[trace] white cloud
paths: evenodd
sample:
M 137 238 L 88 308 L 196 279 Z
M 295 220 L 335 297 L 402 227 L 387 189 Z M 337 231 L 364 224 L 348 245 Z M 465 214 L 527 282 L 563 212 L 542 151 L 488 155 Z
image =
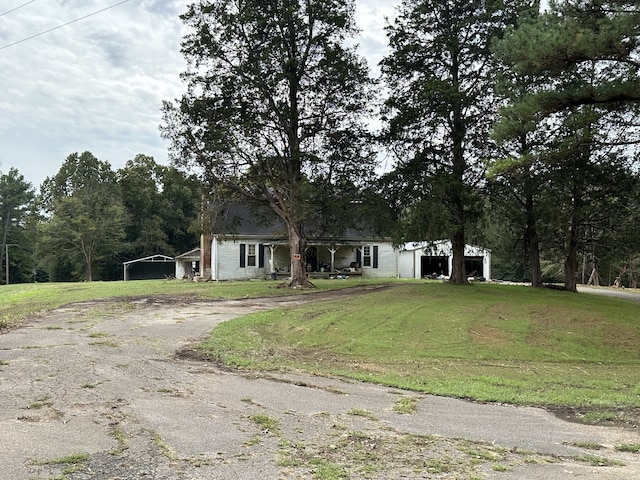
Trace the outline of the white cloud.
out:
M 109 161 L 115 170 L 139 153 L 154 156 L 158 162 L 167 162 L 167 143 L 161 139 L 158 128 L 161 122 L 161 102 L 179 97 L 184 89 L 178 76 L 186 67 L 179 51 L 184 30 L 179 17 L 191 0 L 132 0 L 87 18 L 7 48 L 3 47 L 116 4 L 117 0 L 50 0 L 32 2 L 0 18 L 0 167 L 4 174 L 14 166 L 37 188 L 46 176 L 53 176 L 70 153 L 89 150 L 100 160 Z M 398 0 L 357 0 L 356 21 L 363 32 L 358 41 L 361 53 L 367 56 L 373 72 L 377 74 L 377 64 L 386 52 L 386 39 L 383 28 L 385 16 L 393 16 Z M 10 0 L 3 2 L 0 14 L 25 4 L 25 0 Z

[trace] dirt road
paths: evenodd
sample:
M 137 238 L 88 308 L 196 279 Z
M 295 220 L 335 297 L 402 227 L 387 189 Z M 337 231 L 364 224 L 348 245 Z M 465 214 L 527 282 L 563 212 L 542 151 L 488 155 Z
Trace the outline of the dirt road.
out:
M 49 479 L 140 480 L 361 478 L 534 479 L 640 479 L 640 454 L 618 452 L 616 445 L 640 445 L 640 434 L 631 429 L 594 427 L 565 422 L 540 409 L 476 404 L 355 382 L 293 374 L 251 376 L 222 370 L 212 365 L 175 356 L 177 351 L 209 332 L 218 323 L 246 313 L 302 301 L 299 297 L 284 299 L 227 301 L 191 304 L 184 301 L 148 299 L 129 302 L 77 304 L 61 309 L 0 335 L 0 478 L 4 480 Z M 417 413 L 401 414 L 394 409 L 403 402 L 417 404 Z

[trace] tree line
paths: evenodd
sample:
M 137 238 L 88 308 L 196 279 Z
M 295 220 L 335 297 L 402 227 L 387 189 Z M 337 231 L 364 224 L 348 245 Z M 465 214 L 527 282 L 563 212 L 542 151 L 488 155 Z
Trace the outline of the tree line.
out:
M 286 227 L 291 255 L 291 286 L 308 285 L 302 260 L 308 236 L 338 236 L 348 228 L 362 226 L 394 238 L 396 242 L 451 239 L 453 247 L 452 283 L 466 283 L 464 244 L 479 243 L 493 250 L 495 277 L 526 281 L 537 287 L 548 281 L 561 282 L 572 292 L 580 282 L 635 284 L 640 266 L 638 144 L 640 5 L 630 0 L 554 0 L 543 13 L 538 0 L 403 0 L 395 20 L 386 26 L 389 52 L 380 63 L 381 77 L 374 79 L 354 44 L 357 36 L 354 0 L 215 0 L 192 3 L 181 17 L 187 32 L 181 47 L 188 67 L 182 75 L 186 89 L 181 98 L 164 102 L 161 134 L 171 142 L 172 171 L 197 172 L 191 177 L 208 198 L 239 201 L 278 218 Z M 42 197 L 49 197 L 58 210 L 44 210 L 40 242 L 71 226 L 76 200 L 61 201 L 56 189 L 44 182 Z M 157 249 L 169 223 L 140 221 Z M 385 155 L 391 167 L 381 171 L 380 160 Z M 135 228 L 130 225 L 128 240 L 133 241 Z M 371 123 L 382 125 L 374 132 Z
M 195 176 L 186 175 L 174 168 L 158 164 L 150 156 L 138 155 L 119 170 L 114 171 L 108 162 L 101 161 L 89 152 L 70 154 L 64 161 L 56 175 L 46 178 L 37 192 L 14 167 L 0 177 L 0 217 L 2 221 L 2 265 L 8 268 L 10 283 L 64 281 L 122 280 L 122 262 L 162 253 L 171 256 L 190 250 L 198 244 L 198 219 L 200 203 L 200 183 Z M 3 283 L 7 283 L 6 268 L 2 272 Z M 9 263 L 5 260 L 9 251 Z
M 637 268 L 637 250 L 630 240 L 636 235 L 639 66 L 638 43 L 640 8 L 637 2 L 625 0 L 554 0 L 544 13 L 536 0 L 403 0 L 396 19 L 386 26 L 389 54 L 381 61 L 381 79 L 371 79 L 365 62 L 352 45 L 356 32 L 353 0 L 214 1 L 193 3 L 182 17 L 188 32 L 181 48 L 189 67 L 183 75 L 187 91 L 177 100 L 165 103 L 163 133 L 172 143 L 172 158 L 183 166 L 201 168 L 210 191 L 271 209 L 287 227 L 290 242 L 292 285 L 308 284 L 300 261 L 309 231 L 315 228 L 317 219 L 337 214 L 330 206 L 347 206 L 353 222 L 369 214 L 369 221 L 398 241 L 451 239 L 453 247 L 452 283 L 467 283 L 463 257 L 465 243 L 476 242 L 493 247 L 503 276 L 529 279 L 535 287 L 558 276 L 568 290 L 575 290 L 581 273 Z M 381 152 L 388 155 L 394 167 L 382 175 L 372 175 Z M 383 126 L 372 136 L 364 125 L 373 118 Z

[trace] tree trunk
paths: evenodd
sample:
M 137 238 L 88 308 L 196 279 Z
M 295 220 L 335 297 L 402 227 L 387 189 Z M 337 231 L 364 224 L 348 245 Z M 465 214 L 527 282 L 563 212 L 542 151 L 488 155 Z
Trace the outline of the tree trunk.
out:
M 306 239 L 304 235 L 302 223 L 291 222 L 287 225 L 289 236 L 289 243 L 291 267 L 291 280 L 289 286 L 295 288 L 306 288 L 314 286 L 308 280 L 305 265 L 305 261 Z
M 536 288 L 543 287 L 541 266 L 540 264 L 540 260 L 539 243 L 536 235 L 535 239 L 531 239 L 529 247 L 530 251 L 530 258 L 531 280 L 531 285 Z
M 464 233 L 464 229 L 460 229 L 452 236 L 452 251 L 453 255 L 452 262 L 452 269 L 450 277 L 450 283 L 455 284 L 468 284 L 464 262 L 465 237 Z
M 90 282 L 92 281 L 92 246 L 90 241 L 82 241 L 81 245 L 83 254 L 84 265 L 85 269 L 85 281 Z
M 90 261 L 86 261 L 85 264 L 86 280 L 87 282 L 91 282 L 92 280 L 92 266 Z
M 525 240 L 529 254 L 529 258 L 531 279 L 531 283 L 532 287 L 543 287 L 540 260 L 539 242 L 538 238 L 536 224 L 536 218 L 534 208 L 534 201 L 532 193 L 528 192 L 525 206 L 526 210 L 527 223 L 525 233 Z
M 564 263 L 565 290 L 573 292 L 577 292 L 577 280 L 576 280 L 578 272 L 578 229 L 579 231 L 577 214 L 573 213 L 572 224 L 569 234 L 569 238 L 567 256 Z
M 3 230 L 2 243 L 0 250 L 0 269 L 1 271 L 5 260 L 5 254 L 7 247 L 6 248 L 7 240 L 7 235 L 9 223 L 10 216 L 7 212 L 6 219 L 3 226 L 4 226 Z M 7 283 L 7 279 L 5 277 L 5 284 Z M 0 278 L 2 277 L 2 273 L 0 273 Z M 8 263 L 8 258 L 7 261 Z

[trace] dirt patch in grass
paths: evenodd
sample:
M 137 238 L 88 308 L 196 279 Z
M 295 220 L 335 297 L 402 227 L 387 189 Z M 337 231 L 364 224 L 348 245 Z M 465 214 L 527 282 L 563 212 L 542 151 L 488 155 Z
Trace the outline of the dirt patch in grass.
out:
M 475 344 L 494 346 L 503 345 L 512 342 L 512 336 L 500 329 L 489 325 L 475 327 L 469 331 Z
M 621 427 L 637 430 L 640 426 L 640 408 L 636 407 L 621 407 L 616 409 L 596 407 L 551 406 L 546 409 L 562 420 L 584 424 L 612 427 Z

